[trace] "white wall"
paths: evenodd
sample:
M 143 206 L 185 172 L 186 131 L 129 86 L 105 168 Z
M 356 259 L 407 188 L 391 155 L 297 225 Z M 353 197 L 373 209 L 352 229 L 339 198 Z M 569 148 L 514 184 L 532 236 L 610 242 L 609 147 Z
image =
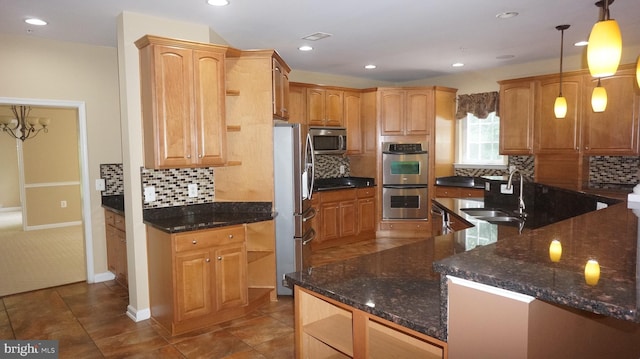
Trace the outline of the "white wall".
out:
M 91 184 L 99 177 L 99 164 L 104 163 L 116 163 L 122 160 L 120 137 L 117 54 L 114 48 L 48 40 L 29 36 L 14 36 L 0 35 L 2 47 L 0 59 L 0 97 L 70 101 L 80 101 L 86 104 L 89 173 Z M 93 273 L 107 273 L 104 215 L 101 205 L 100 192 L 93 190 L 89 192 L 93 240 Z

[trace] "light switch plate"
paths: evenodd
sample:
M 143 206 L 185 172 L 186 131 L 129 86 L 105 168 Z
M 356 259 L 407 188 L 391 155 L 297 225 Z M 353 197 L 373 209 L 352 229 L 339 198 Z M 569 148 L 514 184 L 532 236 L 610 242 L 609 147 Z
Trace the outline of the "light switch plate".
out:
M 511 188 L 507 189 L 507 184 L 501 184 L 500 188 L 500 192 L 503 194 L 513 194 L 513 188 L 514 186 L 512 184 Z
M 100 178 L 95 180 L 95 186 L 97 191 L 103 191 L 107 188 L 106 187 L 105 179 Z
M 144 201 L 145 203 L 149 203 L 155 201 L 156 199 L 155 187 L 154 186 L 144 187 Z

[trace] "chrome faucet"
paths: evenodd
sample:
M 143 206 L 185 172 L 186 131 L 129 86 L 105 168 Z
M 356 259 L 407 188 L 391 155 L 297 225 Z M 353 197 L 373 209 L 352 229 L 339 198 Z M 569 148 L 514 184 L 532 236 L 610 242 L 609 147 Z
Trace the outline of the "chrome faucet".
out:
M 519 200 L 518 213 L 522 216 L 524 216 L 525 205 L 523 197 L 523 176 L 521 172 L 514 166 L 515 167 L 510 167 L 510 173 L 508 178 L 508 182 L 506 188 L 508 190 L 512 190 L 512 181 L 513 175 L 517 172 L 519 173 L 520 177 L 520 183 Z

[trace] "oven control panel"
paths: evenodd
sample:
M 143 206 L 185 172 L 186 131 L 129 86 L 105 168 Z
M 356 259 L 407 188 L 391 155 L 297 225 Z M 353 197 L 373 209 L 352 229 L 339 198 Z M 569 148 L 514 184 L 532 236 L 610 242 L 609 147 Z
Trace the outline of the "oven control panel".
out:
M 423 143 L 400 143 L 384 142 L 383 145 L 383 152 L 388 153 L 424 153 L 423 147 Z

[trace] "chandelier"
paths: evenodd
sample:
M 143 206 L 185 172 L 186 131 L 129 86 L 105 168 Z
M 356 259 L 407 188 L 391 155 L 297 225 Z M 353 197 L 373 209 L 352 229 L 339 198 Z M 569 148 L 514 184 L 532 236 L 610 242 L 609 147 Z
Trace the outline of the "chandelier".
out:
M 31 108 L 27 106 L 18 106 L 12 105 L 11 109 L 15 117 L 9 116 L 0 116 L 0 129 L 14 138 L 19 139 L 24 142 L 26 139 L 33 138 L 39 133 L 44 130 L 46 134 L 48 131 L 47 127 L 50 122 L 50 118 L 45 118 L 29 117 L 29 115 Z

